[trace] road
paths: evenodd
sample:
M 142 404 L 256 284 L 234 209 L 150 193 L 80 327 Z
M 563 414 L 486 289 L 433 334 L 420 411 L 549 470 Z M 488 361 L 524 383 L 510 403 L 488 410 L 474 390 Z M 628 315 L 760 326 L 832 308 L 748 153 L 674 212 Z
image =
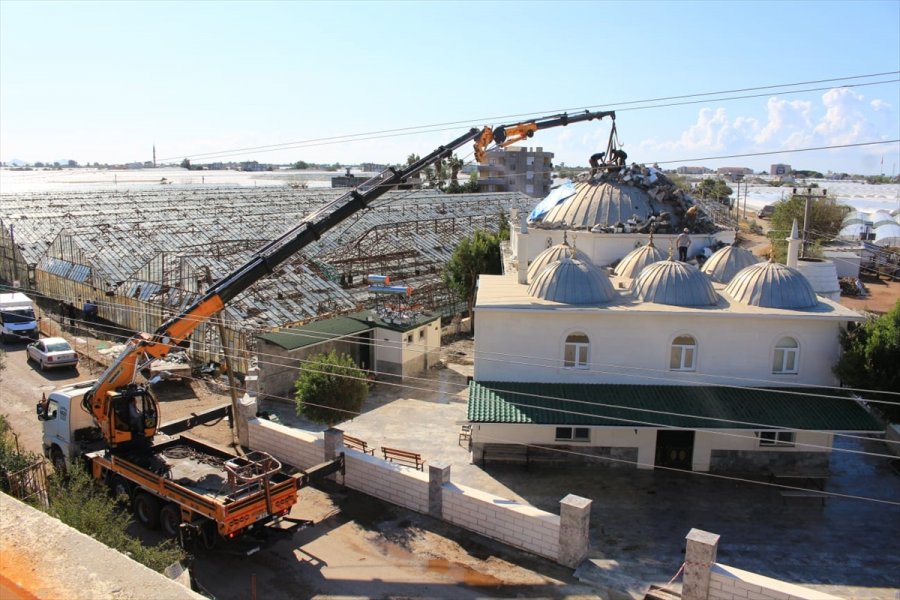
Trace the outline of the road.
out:
M 70 368 L 42 371 L 35 365 L 27 361 L 26 356 L 25 344 L 5 344 L 5 366 L 0 375 L 0 413 L 6 416 L 11 427 L 18 437 L 20 449 L 41 454 L 41 426 L 36 417 L 35 408 L 43 393 L 47 393 L 59 387 L 92 377 L 89 368 L 83 365 L 77 370 Z

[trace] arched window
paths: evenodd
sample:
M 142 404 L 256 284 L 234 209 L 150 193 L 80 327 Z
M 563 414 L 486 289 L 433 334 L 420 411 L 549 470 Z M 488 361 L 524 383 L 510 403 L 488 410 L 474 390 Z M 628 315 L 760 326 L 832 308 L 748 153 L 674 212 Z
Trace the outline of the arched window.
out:
M 692 336 L 686 335 L 682 335 L 675 338 L 672 344 L 670 359 L 670 370 L 685 371 L 691 371 L 695 370 L 696 347 L 696 341 Z
M 590 344 L 588 336 L 582 333 L 573 333 L 568 335 L 565 341 L 564 352 L 564 367 L 585 369 L 589 368 Z
M 797 374 L 799 365 L 799 346 L 796 340 L 790 337 L 783 337 L 778 342 L 775 347 L 773 358 L 773 373 L 778 374 Z

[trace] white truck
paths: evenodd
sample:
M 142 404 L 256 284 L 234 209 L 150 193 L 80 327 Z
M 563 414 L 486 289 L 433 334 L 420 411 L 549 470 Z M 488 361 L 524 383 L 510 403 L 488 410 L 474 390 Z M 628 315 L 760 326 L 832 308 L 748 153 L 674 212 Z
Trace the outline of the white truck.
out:
M 31 339 L 35 340 L 39 338 L 39 333 L 34 304 L 30 298 L 21 292 L 0 293 L 0 334 L 4 343 Z

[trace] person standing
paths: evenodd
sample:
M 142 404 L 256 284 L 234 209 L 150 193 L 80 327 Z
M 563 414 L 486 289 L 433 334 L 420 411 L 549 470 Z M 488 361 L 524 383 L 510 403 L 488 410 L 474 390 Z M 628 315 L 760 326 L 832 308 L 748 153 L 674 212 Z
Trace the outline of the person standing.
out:
M 684 228 L 682 233 L 676 238 L 675 242 L 679 252 L 679 260 L 682 262 L 686 262 L 688 249 L 692 242 L 690 237 L 688 228 Z

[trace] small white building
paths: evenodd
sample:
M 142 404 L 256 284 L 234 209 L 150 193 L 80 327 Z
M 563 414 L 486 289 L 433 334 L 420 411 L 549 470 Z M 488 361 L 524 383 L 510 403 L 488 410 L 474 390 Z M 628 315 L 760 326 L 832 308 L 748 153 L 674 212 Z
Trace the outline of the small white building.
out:
M 759 262 L 742 249 L 724 247 L 704 265 L 706 273 L 689 264 L 662 258 L 660 252 L 644 245 L 622 260 L 619 268 L 631 277 L 612 276 L 584 259 L 561 257 L 530 277 L 530 284 L 519 283 L 521 275 L 480 276 L 475 310 L 477 322 L 474 381 L 470 384 L 469 415 L 474 461 L 525 454 L 527 458 L 560 458 L 563 449 L 571 461 L 601 456 L 608 465 L 685 468 L 699 471 L 820 470 L 826 466 L 834 432 L 880 432 L 879 424 L 853 399 L 819 387 L 839 384 L 830 370 L 840 356 L 839 333 L 850 323 L 863 317 L 831 300 L 818 297 L 800 271 L 774 262 Z M 791 240 L 795 254 L 800 240 Z
M 312 322 L 300 327 L 282 329 L 257 336 L 257 351 L 259 358 L 259 388 L 261 397 L 275 400 L 292 401 L 294 393 L 294 383 L 299 376 L 300 370 L 312 355 L 334 351 L 351 356 L 360 368 L 372 372 L 380 379 L 393 377 L 399 379 L 420 375 L 440 361 L 440 316 L 420 316 L 400 322 L 387 322 L 370 311 L 355 313 Z

